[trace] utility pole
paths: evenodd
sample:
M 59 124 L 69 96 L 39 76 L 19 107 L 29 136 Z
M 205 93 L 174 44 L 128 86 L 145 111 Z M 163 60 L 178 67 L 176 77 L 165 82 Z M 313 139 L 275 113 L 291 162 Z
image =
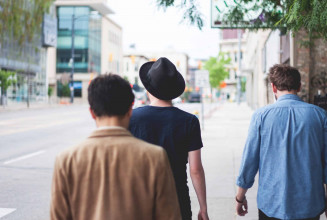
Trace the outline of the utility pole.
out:
M 73 103 L 74 101 L 74 36 L 75 20 L 75 16 L 73 13 L 72 18 L 72 37 L 71 54 L 71 67 L 70 84 L 70 91 L 71 97 L 70 102 Z
M 201 115 L 202 127 L 203 132 L 205 127 L 204 124 L 204 109 L 203 94 L 203 87 L 200 88 L 200 92 L 201 98 L 200 96 L 201 104 Z

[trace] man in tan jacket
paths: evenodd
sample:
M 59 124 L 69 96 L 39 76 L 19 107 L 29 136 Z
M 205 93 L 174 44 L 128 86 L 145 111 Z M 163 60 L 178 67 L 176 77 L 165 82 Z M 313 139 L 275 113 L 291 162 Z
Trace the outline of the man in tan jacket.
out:
M 98 128 L 82 143 L 63 152 L 56 158 L 52 185 L 51 216 L 52 220 L 74 219 L 79 220 L 100 220 L 105 219 L 118 220 L 145 220 L 149 219 L 180 220 L 181 216 L 173 177 L 165 150 L 160 147 L 144 142 L 132 136 L 126 129 L 129 124 L 134 96 L 128 83 L 117 75 L 110 74 L 100 76 L 93 80 L 88 89 L 88 97 L 91 114 Z

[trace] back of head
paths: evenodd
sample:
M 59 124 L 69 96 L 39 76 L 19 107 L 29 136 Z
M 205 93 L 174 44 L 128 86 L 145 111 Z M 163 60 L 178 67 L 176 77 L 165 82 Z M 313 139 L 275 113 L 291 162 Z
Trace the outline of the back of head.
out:
M 101 75 L 94 79 L 90 84 L 88 88 L 88 99 L 90 107 L 94 113 L 97 117 L 106 116 L 124 116 L 128 111 L 134 101 L 134 95 L 132 91 L 131 87 L 128 82 L 119 76 L 114 74 L 104 74 L 106 75 Z
M 294 90 L 297 91 L 300 89 L 301 83 L 301 77 L 299 72 L 296 68 L 286 65 L 281 64 L 277 64 L 270 68 L 269 72 L 269 76 L 270 82 L 274 84 L 279 91 L 286 91 L 284 90 L 290 91 Z

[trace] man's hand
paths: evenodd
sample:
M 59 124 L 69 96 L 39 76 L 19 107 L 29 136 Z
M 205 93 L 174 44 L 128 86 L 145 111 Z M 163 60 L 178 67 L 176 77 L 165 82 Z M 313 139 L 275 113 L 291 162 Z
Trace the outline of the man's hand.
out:
M 239 216 L 245 216 L 248 212 L 248 208 L 247 201 L 245 198 L 244 201 L 242 203 L 236 202 L 236 211 Z
M 207 212 L 208 211 L 201 211 L 200 209 L 198 216 L 198 220 L 209 220 L 209 218 Z

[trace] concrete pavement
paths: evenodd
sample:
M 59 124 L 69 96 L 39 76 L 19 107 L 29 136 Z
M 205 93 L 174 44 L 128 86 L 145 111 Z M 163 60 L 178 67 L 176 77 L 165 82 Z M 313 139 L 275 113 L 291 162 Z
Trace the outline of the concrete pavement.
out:
M 237 216 L 235 211 L 236 179 L 238 175 L 244 145 L 247 136 L 248 128 L 253 111 L 244 103 L 238 105 L 235 103 L 225 103 L 218 108 L 211 116 L 204 121 L 206 125 L 202 135 L 204 146 L 202 150 L 202 157 L 203 165 L 205 170 L 207 191 L 208 211 L 210 219 L 215 220 L 258 220 L 258 213 L 256 200 L 258 185 L 258 180 L 257 176 L 253 187 L 247 191 L 248 209 L 249 213 L 243 217 Z M 192 204 L 193 220 L 197 219 L 199 208 L 197 197 L 191 182 L 189 181 L 190 194 Z M 325 216 L 321 215 L 321 220 L 326 220 Z
M 234 103 L 226 103 L 222 105 L 205 120 L 205 129 L 202 133 L 204 147 L 202 150 L 202 160 L 206 176 L 208 211 L 210 219 L 219 220 L 231 220 L 240 218 L 235 215 L 235 200 L 236 188 L 235 183 L 239 167 L 245 140 L 247 136 L 247 132 L 252 112 L 243 102 L 240 106 Z M 256 194 L 256 190 L 257 184 L 248 192 L 249 212 L 247 216 L 239 219 L 257 219 Z M 190 180 L 189 184 L 193 215 L 193 219 L 197 219 L 197 215 L 199 208 L 195 192 Z
M 74 145 L 88 136 L 95 126 L 89 114 L 87 105 L 72 105 L 55 108 L 40 107 L 27 110 L 9 109 L 0 113 L 0 188 L 3 189 L 0 194 L 0 219 L 6 219 L 10 220 L 23 219 L 41 220 L 49 218 L 50 189 L 54 159 L 57 154 L 67 147 Z M 245 104 L 226 103 L 224 104 L 205 104 L 205 128 L 202 132 L 204 147 L 202 151 L 202 158 L 206 175 L 209 216 L 211 220 L 258 219 L 256 203 L 257 181 L 247 194 L 249 206 L 249 214 L 244 217 L 235 216 L 235 201 L 236 187 L 235 183 L 239 168 L 244 145 L 252 112 Z M 196 196 L 191 182 L 189 182 L 192 205 L 193 219 L 197 219 L 197 215 L 199 208 Z M 184 104 L 178 107 L 190 112 L 200 111 L 200 104 Z M 327 219 L 322 216 L 322 220 Z

